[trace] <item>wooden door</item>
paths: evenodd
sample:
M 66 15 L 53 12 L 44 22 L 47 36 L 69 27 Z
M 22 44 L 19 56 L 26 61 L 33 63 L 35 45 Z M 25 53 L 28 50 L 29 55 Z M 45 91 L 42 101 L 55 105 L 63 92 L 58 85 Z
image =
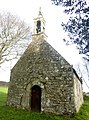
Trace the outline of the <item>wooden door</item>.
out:
M 41 88 L 38 86 L 36 85 L 32 87 L 31 92 L 31 110 L 35 112 L 40 112 L 41 110 Z

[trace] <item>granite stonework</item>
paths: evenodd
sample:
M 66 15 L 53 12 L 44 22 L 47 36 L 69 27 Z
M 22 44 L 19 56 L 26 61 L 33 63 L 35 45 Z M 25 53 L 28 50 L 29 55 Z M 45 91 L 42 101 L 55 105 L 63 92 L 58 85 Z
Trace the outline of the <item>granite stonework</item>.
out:
M 79 79 L 74 73 L 73 76 L 74 80 L 73 78 L 74 82 L 74 96 L 75 104 L 76 112 L 78 112 L 83 102 L 83 94 L 82 87 L 81 82 L 82 84 L 81 78 L 79 81 Z
M 46 41 L 47 37 L 44 33 L 40 33 L 36 35 L 33 35 L 32 37 L 32 41 L 22 56 L 16 64 L 11 71 L 11 75 L 9 88 L 8 93 L 7 105 L 12 106 L 14 106 L 30 110 L 31 112 L 31 88 L 36 85 L 40 87 L 41 89 L 41 112 L 47 113 L 51 113 L 59 115 L 59 114 L 63 115 L 64 114 L 74 114 L 79 111 L 79 109 L 81 106 L 83 102 L 82 84 L 80 80 L 73 70 L 73 66 L 68 63 L 50 44 Z

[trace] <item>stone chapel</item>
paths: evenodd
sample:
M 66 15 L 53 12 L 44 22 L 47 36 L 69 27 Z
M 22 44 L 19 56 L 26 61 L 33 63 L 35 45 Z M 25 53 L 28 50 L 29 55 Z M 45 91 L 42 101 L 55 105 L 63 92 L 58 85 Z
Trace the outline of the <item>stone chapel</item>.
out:
M 47 41 L 47 36 L 45 33 L 45 21 L 41 11 L 40 9 L 39 12 L 38 17 L 34 19 L 34 31 L 32 37 L 32 41 L 24 53 L 13 68 L 12 67 L 11 74 L 9 88 L 8 90 L 7 105 L 12 106 L 18 107 L 24 109 L 28 109 L 29 111 L 38 112 L 50 113 L 58 115 L 69 114 L 69 115 L 74 114 L 79 111 L 80 108 L 83 102 L 83 98 L 82 83 L 81 79 L 78 76 L 72 65 L 71 65 L 53 48 Z

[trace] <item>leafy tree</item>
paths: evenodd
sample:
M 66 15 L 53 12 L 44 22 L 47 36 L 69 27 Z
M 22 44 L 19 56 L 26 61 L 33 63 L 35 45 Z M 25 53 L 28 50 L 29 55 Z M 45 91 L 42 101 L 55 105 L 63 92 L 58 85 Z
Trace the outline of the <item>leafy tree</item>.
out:
M 86 58 L 88 61 L 89 59 L 89 11 L 88 0 L 52 0 L 55 5 L 61 5 L 65 7 L 65 11 L 64 12 L 71 15 L 70 16 L 70 17 L 67 23 L 65 24 L 66 23 L 62 23 L 63 29 L 67 32 L 70 39 L 69 40 L 65 40 L 64 38 L 64 41 L 68 44 L 72 44 L 70 43 L 76 44 L 78 49 L 79 49 L 79 53 L 82 54 L 86 55 L 85 59 Z
M 59 5 L 66 6 L 71 6 L 74 2 L 75 0 L 70 1 L 72 0 L 51 0 L 55 5 Z
M 74 44 L 76 44 L 76 46 L 79 50 L 80 55 L 81 54 L 84 54 L 83 61 L 84 59 L 84 65 L 83 67 L 84 71 L 81 69 L 79 68 L 82 68 L 77 65 L 77 71 L 82 78 L 85 83 L 87 88 L 89 88 L 89 85 L 85 79 L 84 75 L 83 75 L 85 70 L 87 72 L 85 73 L 87 76 L 87 80 L 89 80 L 89 11 L 88 0 L 50 0 L 56 5 L 62 5 L 65 9 L 64 11 L 65 13 L 70 15 L 70 17 L 68 21 L 66 22 L 68 23 L 62 23 L 63 29 L 68 33 L 69 39 L 64 39 L 64 41 L 65 41 L 67 45 Z
M 25 49 L 27 44 L 29 43 L 30 35 L 30 28 L 24 21 L 20 20 L 20 18 L 16 16 L 6 12 L 1 12 L 0 15 L 0 64 L 4 63 L 6 61 L 12 60 L 13 58 L 17 58 L 19 54 L 20 55 L 22 53 L 23 49 Z

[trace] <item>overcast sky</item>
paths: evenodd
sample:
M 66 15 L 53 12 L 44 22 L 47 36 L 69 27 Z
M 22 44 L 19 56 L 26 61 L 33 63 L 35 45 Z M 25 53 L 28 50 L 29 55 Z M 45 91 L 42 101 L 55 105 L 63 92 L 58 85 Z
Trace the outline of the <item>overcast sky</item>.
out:
M 43 15 L 46 21 L 46 33 L 48 36 L 48 42 L 63 56 L 69 63 L 75 67 L 77 63 L 78 64 L 80 62 L 81 58 L 78 54 L 78 51 L 72 46 L 73 47 L 69 46 L 70 47 L 65 46 L 65 45 L 62 40 L 66 35 L 63 30 L 61 26 L 61 22 L 65 22 L 68 18 L 68 16 L 64 14 L 63 15 L 63 10 L 62 8 L 58 6 L 52 5 L 51 0 L 38 0 L 34 1 L 30 0 L 0 0 L 0 8 L 1 12 L 2 10 L 10 12 L 18 16 L 26 22 L 32 27 L 33 27 L 33 18 L 36 17 L 37 17 L 39 9 L 40 6 L 42 9 Z M 9 68 L 11 65 L 11 67 L 15 64 L 10 63 L 6 64 L 4 64 L 0 70 L 0 77 L 3 79 L 0 79 L 0 80 L 5 81 L 9 81 L 10 76 L 10 72 Z

